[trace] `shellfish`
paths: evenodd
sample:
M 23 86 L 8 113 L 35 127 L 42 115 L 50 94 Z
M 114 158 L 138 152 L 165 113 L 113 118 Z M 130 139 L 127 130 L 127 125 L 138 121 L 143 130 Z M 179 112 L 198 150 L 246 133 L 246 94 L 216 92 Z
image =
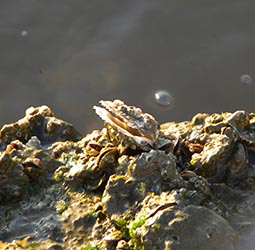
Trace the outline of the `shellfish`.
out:
M 116 142 L 116 144 L 124 143 L 124 145 L 136 149 L 137 147 L 146 151 L 150 150 L 152 148 L 157 148 L 156 143 L 158 135 L 159 124 L 151 114 L 143 113 L 141 109 L 133 106 L 127 106 L 124 102 L 119 100 L 109 101 L 105 101 L 101 100 L 100 103 L 103 107 L 93 106 L 94 109 L 101 119 L 105 121 L 109 133 L 110 139 Z
M 122 149 L 129 149 L 137 151 L 137 149 L 144 151 L 149 151 L 152 149 L 156 149 L 165 151 L 167 153 L 173 151 L 178 142 L 179 138 L 178 133 L 174 134 L 170 132 L 166 133 L 165 131 L 160 128 L 159 124 L 153 116 L 147 113 L 143 113 L 141 109 L 133 106 L 127 106 L 123 101 L 117 100 L 112 101 L 100 101 L 100 103 L 103 107 L 94 106 L 94 109 L 101 119 L 105 121 L 105 125 L 110 140 L 113 145 L 117 147 L 122 146 Z

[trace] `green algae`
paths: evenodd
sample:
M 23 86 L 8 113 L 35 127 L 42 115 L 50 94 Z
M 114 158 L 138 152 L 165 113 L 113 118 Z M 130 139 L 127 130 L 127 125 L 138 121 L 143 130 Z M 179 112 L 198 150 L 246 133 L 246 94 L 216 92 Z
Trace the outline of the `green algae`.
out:
M 134 231 L 138 228 L 142 226 L 146 222 L 146 218 L 145 216 L 141 216 L 137 218 L 129 223 L 128 227 L 129 229 L 129 234 L 131 238 L 134 238 L 135 234 L 134 236 Z

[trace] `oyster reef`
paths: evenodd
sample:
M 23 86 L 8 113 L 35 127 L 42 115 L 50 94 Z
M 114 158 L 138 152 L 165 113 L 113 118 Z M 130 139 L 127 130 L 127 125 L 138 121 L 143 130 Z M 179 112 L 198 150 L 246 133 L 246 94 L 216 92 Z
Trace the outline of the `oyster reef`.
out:
M 254 192 L 255 170 L 255 114 L 238 111 L 233 113 L 209 114 L 198 114 L 189 121 L 159 124 L 154 117 L 133 106 L 129 106 L 119 100 L 113 101 L 100 101 L 100 106 L 94 106 L 94 110 L 102 120 L 104 127 L 100 130 L 94 130 L 90 134 L 83 136 L 70 124 L 55 117 L 50 108 L 46 106 L 28 108 L 24 117 L 14 123 L 3 126 L 0 133 L 0 248 L 4 249 L 93 250 L 97 249 L 120 250 L 136 249 L 203 250 L 231 250 L 252 249 L 255 243 L 252 235 L 255 229 L 255 197 Z

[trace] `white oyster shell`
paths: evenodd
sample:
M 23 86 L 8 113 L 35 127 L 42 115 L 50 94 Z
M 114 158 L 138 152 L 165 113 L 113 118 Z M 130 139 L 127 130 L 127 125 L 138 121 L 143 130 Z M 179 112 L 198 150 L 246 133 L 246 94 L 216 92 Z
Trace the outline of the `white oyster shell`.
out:
M 114 127 L 121 133 L 126 136 L 131 137 L 135 140 L 137 144 L 148 144 L 152 147 L 154 147 L 157 137 L 158 127 L 159 127 L 158 123 L 153 116 L 146 113 L 143 113 L 141 109 L 133 106 L 128 106 L 123 102 L 119 100 L 112 101 L 100 101 L 100 103 L 103 107 L 94 106 L 95 111 L 100 117 L 102 119 L 107 123 Z

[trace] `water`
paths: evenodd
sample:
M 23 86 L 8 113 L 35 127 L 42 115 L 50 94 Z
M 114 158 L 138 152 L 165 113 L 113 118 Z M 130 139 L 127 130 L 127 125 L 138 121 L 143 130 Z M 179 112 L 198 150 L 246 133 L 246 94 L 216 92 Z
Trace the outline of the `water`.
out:
M 66 0 L 50 2 L 26 0 L 22 1 L 0 1 L 0 52 L 1 56 L 0 69 L 0 125 L 14 121 L 23 116 L 27 107 L 47 104 L 52 108 L 56 115 L 74 124 L 77 129 L 84 133 L 102 126 L 102 122 L 97 118 L 92 108 L 101 99 L 123 99 L 126 103 L 138 106 L 147 112 L 152 114 L 161 122 L 173 120 L 180 121 L 189 119 L 198 112 L 218 112 L 242 109 L 254 112 L 254 84 L 242 84 L 239 77 L 248 71 L 251 76 L 255 75 L 254 60 L 255 39 L 254 22 L 254 12 L 255 2 L 251 0 L 222 1 L 211 3 L 200 1 L 185 2 L 161 0 L 157 1 L 147 0 L 122 2 L 115 0 L 104 2 L 98 0 L 86 1 L 79 0 L 72 2 Z M 174 94 L 175 104 L 171 109 L 159 108 L 154 99 L 154 92 L 160 89 L 164 89 Z

